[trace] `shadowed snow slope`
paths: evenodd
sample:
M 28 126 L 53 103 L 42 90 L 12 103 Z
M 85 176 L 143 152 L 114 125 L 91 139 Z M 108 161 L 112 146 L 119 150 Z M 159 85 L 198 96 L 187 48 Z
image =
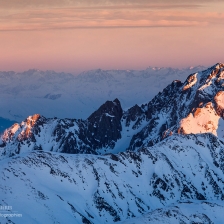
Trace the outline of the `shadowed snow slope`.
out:
M 205 201 L 185 201 L 187 202 L 176 203 L 171 206 L 164 208 L 157 209 L 152 212 L 148 213 L 148 214 L 138 218 L 134 218 L 120 223 L 127 224 L 162 224 L 166 223 L 169 224 L 192 223 L 208 224 L 213 223 L 219 224 L 223 223 L 224 214 L 223 216 L 224 202 L 222 201 L 217 201 L 213 202 Z
M 166 139 L 150 148 L 144 148 L 136 152 L 128 152 L 101 156 L 97 155 L 72 155 L 50 152 L 36 151 L 22 154 L 9 159 L 5 159 L 0 162 L 0 192 L 0 205 L 12 205 L 14 210 L 23 215 L 23 218 L 13 218 L 1 219 L 1 223 L 10 223 L 10 220 L 16 223 L 112 223 L 136 217 L 140 217 L 144 214 L 152 212 L 143 219 L 158 220 L 172 220 L 176 218 L 179 222 L 188 220 L 202 220 L 205 224 L 209 220 L 219 220 L 224 218 L 223 213 L 219 213 L 224 203 L 218 203 L 213 206 L 211 201 L 224 201 L 224 144 L 218 138 L 211 134 L 196 135 L 174 135 Z M 181 201 L 206 200 L 211 202 L 193 202 L 190 209 L 188 203 L 172 204 Z M 198 209 L 198 219 L 194 215 L 193 207 Z M 127 223 L 139 223 L 131 221 Z M 211 208 L 211 212 L 206 212 Z

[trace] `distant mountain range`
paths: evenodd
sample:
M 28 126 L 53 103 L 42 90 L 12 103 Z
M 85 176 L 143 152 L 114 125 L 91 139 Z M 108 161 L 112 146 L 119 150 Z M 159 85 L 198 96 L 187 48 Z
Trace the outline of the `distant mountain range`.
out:
M 126 110 L 122 105 L 122 101 L 116 98 L 107 101 L 85 119 L 73 118 L 67 119 L 47 118 L 39 114 L 30 116 L 20 123 L 16 123 L 3 132 L 0 142 L 0 192 L 0 205 L 5 206 L 13 205 L 13 209 L 23 214 L 23 218 L 19 219 L 7 218 L 2 223 L 108 223 L 221 223 L 224 218 L 222 211 L 224 206 L 224 64 L 218 63 L 210 68 L 189 74 L 185 81 L 174 80 L 149 101 L 142 104 L 134 104 Z M 61 99 L 59 91 L 53 98 Z M 50 93 L 46 98 L 53 97 Z M 14 211 L 8 211 L 9 215 Z
M 189 74 L 206 69 L 202 66 L 183 69 L 149 67 L 145 70 L 102 70 L 100 69 L 81 73 L 77 76 L 65 73 L 57 73 L 53 71 L 49 71 L 29 70 L 21 73 L 9 72 L 0 72 L 0 117 L 20 122 L 30 115 L 38 113 L 49 118 L 53 117 L 64 118 L 76 118 L 85 119 L 102 104 L 106 101 L 118 98 L 122 104 L 123 108 L 127 109 L 135 104 L 141 104 L 150 100 L 161 90 L 174 80 L 185 80 Z

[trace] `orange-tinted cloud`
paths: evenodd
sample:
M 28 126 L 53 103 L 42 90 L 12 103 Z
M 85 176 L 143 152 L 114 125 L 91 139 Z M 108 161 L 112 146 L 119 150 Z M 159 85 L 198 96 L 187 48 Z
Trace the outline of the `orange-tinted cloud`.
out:
M 194 4 L 201 4 L 211 2 L 211 0 L 188 0 L 184 1 L 180 0 L 150 0 L 152 1 L 144 0 L 137 0 L 139 1 L 133 0 L 78 0 L 74 1 L 68 0 L 9 0 L 11 1 L 0 0 L 1 9 L 2 8 L 11 8 L 38 7 L 42 7 L 69 6 L 106 6 L 127 5 L 140 5 L 161 4 L 170 4 L 168 5 L 177 4 L 181 5 Z M 223 0 L 213 0 L 212 3 L 219 2 L 223 2 Z
M 102 28 L 143 27 L 154 27 L 197 26 L 205 26 L 211 24 L 224 24 L 224 13 L 210 12 L 204 12 L 192 10 L 167 9 L 159 10 L 155 7 L 136 8 L 128 7 L 129 8 L 123 7 L 118 8 L 110 7 L 96 7 L 92 11 L 92 7 L 84 8 L 55 8 L 43 9 L 19 10 L 10 14 L 0 16 L 0 31 L 14 31 L 39 30 L 62 29 L 92 28 Z

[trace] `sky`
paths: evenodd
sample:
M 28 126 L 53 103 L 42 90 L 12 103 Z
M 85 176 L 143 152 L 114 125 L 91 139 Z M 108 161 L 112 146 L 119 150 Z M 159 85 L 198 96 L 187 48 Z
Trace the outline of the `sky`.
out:
M 180 68 L 199 65 L 210 66 L 218 62 L 224 62 L 224 0 L 151 0 L 118 0 L 84 0 L 80 1 L 64 0 L 0 0 L 0 71 L 21 71 L 32 69 L 63 71 L 77 74 L 83 71 L 94 69 L 145 69 L 150 66 L 165 67 L 175 67 Z

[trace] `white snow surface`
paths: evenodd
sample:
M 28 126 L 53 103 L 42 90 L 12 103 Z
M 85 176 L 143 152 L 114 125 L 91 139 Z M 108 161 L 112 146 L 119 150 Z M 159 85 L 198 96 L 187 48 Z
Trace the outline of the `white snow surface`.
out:
M 207 224 L 212 223 L 219 224 L 223 223 L 224 215 L 223 216 L 224 202 L 222 201 L 187 201 L 183 202 L 180 202 L 164 208 L 157 209 L 141 217 L 137 218 L 130 219 L 119 223 L 128 224 L 165 224 L 195 223 Z
M 199 220 L 206 221 L 205 216 L 216 223 L 224 218 L 223 210 L 224 190 L 223 186 L 224 180 L 224 165 L 223 161 L 224 151 L 224 144 L 211 134 L 203 134 L 199 135 L 174 135 L 151 148 L 143 149 L 138 152 L 128 152 L 112 155 L 99 156 L 93 155 L 72 155 L 53 152 L 44 152 L 38 151 L 26 153 L 0 161 L 0 205 L 5 206 L 12 206 L 12 211 L 7 211 L 7 215 L 16 210 L 23 218 L 15 218 L 1 219 L 1 223 L 10 223 L 10 220 L 17 223 L 113 223 L 130 219 L 127 223 L 146 223 L 145 220 L 149 219 L 154 221 L 158 219 L 158 223 L 170 223 L 174 220 L 180 221 L 189 219 L 193 221 Z M 194 216 L 194 208 L 198 216 Z M 135 216 L 137 221 L 132 221 Z

